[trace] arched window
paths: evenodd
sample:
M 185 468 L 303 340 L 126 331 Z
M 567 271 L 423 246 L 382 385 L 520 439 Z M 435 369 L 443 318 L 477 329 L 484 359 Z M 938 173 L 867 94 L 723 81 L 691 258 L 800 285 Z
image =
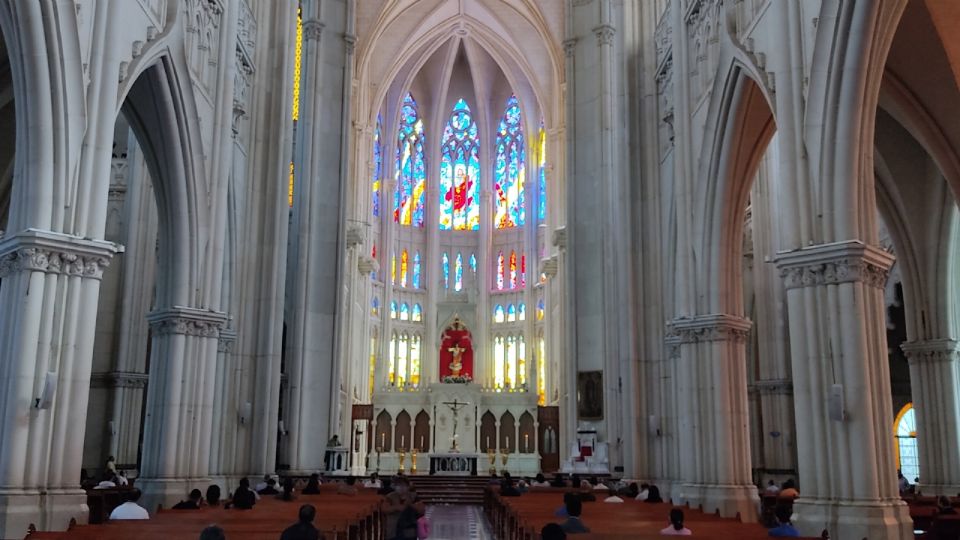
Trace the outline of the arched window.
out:
M 396 255 L 394 252 L 391 257 L 391 285 L 395 285 L 397 276 L 397 266 Z
M 443 284 L 444 288 L 447 289 L 449 288 L 449 269 L 450 271 L 449 258 L 447 253 L 443 253 L 441 259 L 442 266 Z
M 403 303 L 400 307 L 400 314 L 399 319 L 404 321 L 409 320 L 409 306 L 407 303 Z
M 379 309 L 380 303 L 378 298 L 374 297 L 372 300 L 371 305 L 371 315 L 374 316 L 378 316 L 379 314 Z
M 475 275 L 477 272 L 477 259 L 475 254 L 471 254 L 469 262 L 471 270 L 472 270 Z
M 420 253 L 421 252 L 417 251 L 414 256 L 412 278 L 412 287 L 418 289 L 420 288 L 421 266 L 421 262 Z
M 507 322 L 512 322 L 516 321 L 516 309 L 514 305 L 513 304 L 509 304 L 507 310 Z
M 411 320 L 415 322 L 422 322 L 422 308 L 419 303 L 414 305 L 411 314 Z
M 494 340 L 494 364 L 495 388 L 503 388 L 505 384 L 505 374 L 504 370 L 505 362 L 505 347 L 504 338 L 501 336 L 496 336 Z
M 540 321 L 544 320 L 545 316 L 545 308 L 544 299 L 539 299 L 536 310 L 536 321 Z
M 391 319 L 396 319 L 398 310 L 396 301 L 391 301 L 390 308 L 390 315 Z
M 377 356 L 378 342 L 378 337 L 377 330 L 374 328 L 371 333 L 370 344 L 369 371 L 368 376 L 369 396 L 372 396 L 375 390 L 375 373 Z
M 460 292 L 463 288 L 463 258 L 461 253 L 458 253 L 455 262 L 455 291 Z
M 900 411 L 896 418 L 894 425 L 894 433 L 896 444 L 898 468 L 907 479 L 913 484 L 920 475 L 915 413 L 912 403 L 907 403 Z
M 503 306 L 498 304 L 494 309 L 494 323 L 501 323 L 505 321 L 505 314 Z
M 409 379 L 410 383 L 415 386 L 418 386 L 420 381 L 421 365 L 421 339 L 419 335 L 415 335 L 410 338 L 409 351 L 410 362 Z
M 509 262 L 509 288 L 514 289 L 518 288 L 518 276 L 517 257 L 515 251 L 511 251 Z
M 499 229 L 523 226 L 525 221 L 524 194 L 525 170 L 525 150 L 519 103 L 516 97 L 512 95 L 507 100 L 505 111 L 498 126 L 496 142 L 496 157 L 494 175 L 494 192 L 496 199 L 494 211 L 494 225 Z
M 538 220 L 542 222 L 546 219 L 547 192 L 546 189 L 546 132 L 544 128 L 544 122 L 541 118 L 539 133 L 539 147 L 538 166 L 539 170 L 538 179 Z
M 516 339 L 513 335 L 506 338 L 504 361 L 505 380 L 504 381 L 505 386 L 512 388 L 515 386 L 516 380 Z
M 518 386 L 524 386 L 526 383 L 526 372 L 525 349 L 525 341 L 523 335 L 516 337 L 516 354 L 517 376 Z
M 546 402 L 545 396 L 546 378 L 545 367 L 546 363 L 545 348 L 545 341 L 542 330 L 538 336 L 536 345 L 537 349 L 537 371 L 538 375 L 537 382 L 538 405 L 545 406 Z
M 409 341 L 409 337 L 407 334 L 403 334 L 398 337 L 396 360 L 396 386 L 403 386 L 407 381 L 407 369 Z
M 400 283 L 401 287 L 407 287 L 408 265 L 408 251 L 405 249 L 403 249 L 401 254 L 400 271 Z
M 520 321 L 525 321 L 525 303 L 522 302 L 518 304 L 517 315 L 517 320 Z
M 382 172 L 382 152 L 381 141 L 382 115 L 378 113 L 373 139 L 373 166 L 372 189 L 372 214 L 375 218 L 380 216 L 381 194 L 380 196 Z
M 504 256 L 502 251 L 498 254 L 497 265 L 497 270 L 496 274 L 497 282 L 497 290 L 504 290 L 505 272 L 505 261 Z
M 520 287 L 524 287 L 525 285 L 526 264 L 525 259 L 525 255 L 521 255 L 520 260 L 520 274 L 519 283 Z
M 479 183 L 480 173 L 478 129 L 467 104 L 462 98 L 456 102 L 443 134 L 439 195 L 440 199 L 439 226 L 441 230 L 479 230 Z
M 400 124 L 397 137 L 396 166 L 395 179 L 397 183 L 394 198 L 394 221 L 402 225 L 422 227 L 424 222 L 426 179 L 425 171 L 423 122 L 419 115 L 416 102 L 409 92 L 403 100 L 400 117 Z

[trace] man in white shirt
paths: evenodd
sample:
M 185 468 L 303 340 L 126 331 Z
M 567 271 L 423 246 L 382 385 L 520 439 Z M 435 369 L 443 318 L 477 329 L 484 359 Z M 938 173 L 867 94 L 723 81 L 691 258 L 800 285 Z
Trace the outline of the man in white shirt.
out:
M 114 480 L 117 486 L 124 487 L 129 485 L 129 482 L 125 475 L 124 471 L 120 470 L 117 474 Z
M 136 503 L 141 495 L 140 489 L 131 489 L 126 495 L 126 502 L 115 508 L 111 513 L 109 517 L 110 521 L 117 520 L 145 520 L 149 519 L 149 515 L 146 509 Z
M 765 489 L 765 494 L 774 496 L 779 495 L 781 490 L 779 486 L 772 480 L 770 480 L 767 487 Z
M 369 479 L 363 481 L 363 488 L 372 488 L 381 489 L 382 485 L 377 473 L 372 473 Z
M 638 494 L 635 498 L 635 500 L 640 501 L 646 501 L 648 497 L 649 493 L 649 485 L 646 483 L 641 483 L 640 490 Z
M 254 491 L 258 492 L 265 489 L 267 487 L 268 483 L 271 478 L 271 474 L 265 474 L 262 481 L 259 483 L 254 487 Z

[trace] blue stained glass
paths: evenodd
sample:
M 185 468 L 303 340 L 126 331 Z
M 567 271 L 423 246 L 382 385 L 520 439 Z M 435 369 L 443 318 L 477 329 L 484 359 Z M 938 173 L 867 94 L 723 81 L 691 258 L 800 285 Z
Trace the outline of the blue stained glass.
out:
M 522 302 L 518 304 L 518 320 L 520 321 L 524 321 L 525 319 L 525 303 Z
M 546 186 L 546 134 L 543 121 L 541 118 L 539 137 L 539 170 L 538 189 L 539 193 L 538 214 L 538 219 L 543 222 L 546 218 L 547 195 Z
M 391 301 L 390 308 L 390 315 L 391 319 L 395 319 L 397 316 L 397 312 L 398 310 L 396 301 Z
M 420 304 L 415 304 L 412 310 L 411 320 L 417 322 L 422 321 L 422 308 Z
M 442 258 L 442 263 L 443 283 L 445 289 L 449 288 L 449 259 L 447 253 L 443 253 Z
M 394 221 L 402 225 L 422 227 L 424 222 L 426 179 L 425 170 L 423 121 L 419 116 L 416 103 L 412 95 L 408 93 L 403 101 L 398 132 L 395 177 L 397 185 L 394 195 Z
M 494 210 L 494 223 L 496 228 L 509 228 L 523 226 L 525 221 L 524 194 L 525 172 L 525 150 L 519 103 L 516 97 L 512 95 L 507 101 L 505 111 L 500 121 L 496 141 L 496 156 L 494 174 L 494 194 L 496 198 Z
M 413 266 L 412 283 L 412 288 L 420 288 L 421 261 L 419 251 L 416 251 L 414 258 Z
M 504 322 L 505 318 L 504 313 L 504 309 L 502 305 L 496 305 L 494 311 L 494 322 Z
M 507 313 L 507 321 L 512 322 L 516 320 L 516 310 L 515 305 L 511 304 L 508 306 Z
M 382 159 L 381 137 L 382 121 L 381 113 L 378 113 L 376 127 L 374 132 L 373 149 L 373 163 L 374 169 L 372 183 L 372 215 L 377 218 L 380 214 L 381 197 Z
M 479 183 L 480 173 L 478 128 L 465 101 L 461 99 L 456 103 L 443 133 L 440 178 L 439 203 L 440 207 L 439 226 L 441 230 L 478 230 L 480 218 L 479 213 Z
M 472 271 L 475 273 L 477 272 L 477 259 L 475 255 L 476 254 L 471 254 L 471 256 L 469 262 Z
M 463 259 L 462 254 L 458 253 L 455 262 L 455 291 L 461 291 L 463 287 Z
M 407 303 L 403 303 L 400 307 L 400 320 L 408 320 L 409 316 L 409 306 Z

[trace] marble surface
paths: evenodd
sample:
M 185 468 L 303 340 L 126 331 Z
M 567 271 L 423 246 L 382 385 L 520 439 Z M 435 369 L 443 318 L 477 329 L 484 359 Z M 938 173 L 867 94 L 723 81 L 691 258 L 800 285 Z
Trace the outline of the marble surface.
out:
M 480 506 L 454 505 L 433 505 L 427 507 L 426 513 L 432 524 L 431 540 L 493 540 L 492 530 Z

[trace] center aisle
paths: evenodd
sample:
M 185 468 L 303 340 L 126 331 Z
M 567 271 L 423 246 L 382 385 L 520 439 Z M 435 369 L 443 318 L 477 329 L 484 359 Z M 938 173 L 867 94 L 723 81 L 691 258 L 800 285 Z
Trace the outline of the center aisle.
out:
M 480 506 L 456 505 L 431 505 L 426 508 L 426 513 L 432 524 L 431 540 L 494 540 L 491 528 Z

